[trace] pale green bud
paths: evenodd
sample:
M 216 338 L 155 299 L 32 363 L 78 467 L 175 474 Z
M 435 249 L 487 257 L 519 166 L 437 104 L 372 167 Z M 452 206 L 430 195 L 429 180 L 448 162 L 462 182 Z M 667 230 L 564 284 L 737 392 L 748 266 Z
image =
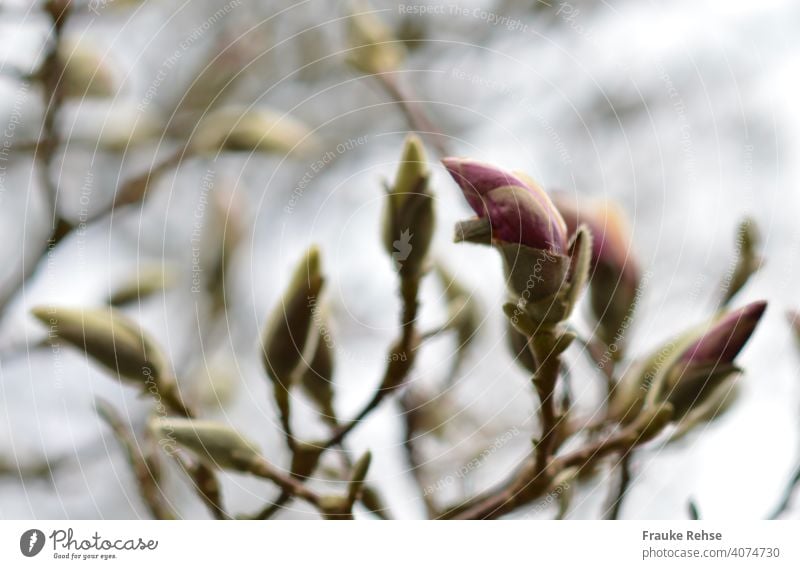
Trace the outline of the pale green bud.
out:
M 248 471 L 250 465 L 260 458 L 256 445 L 245 438 L 235 430 L 223 424 L 210 421 L 174 418 L 157 418 L 152 420 L 151 427 L 161 438 L 160 443 L 166 447 L 173 441 L 202 458 L 221 468 L 242 471 Z

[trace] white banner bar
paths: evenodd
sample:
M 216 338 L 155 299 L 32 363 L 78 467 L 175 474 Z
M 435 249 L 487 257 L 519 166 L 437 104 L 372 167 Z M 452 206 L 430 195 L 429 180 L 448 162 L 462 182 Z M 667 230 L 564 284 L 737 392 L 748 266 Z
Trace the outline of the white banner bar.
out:
M 527 521 L 487 522 L 305 522 L 191 521 L 169 522 L 129 521 L 0 521 L 0 568 L 87 566 L 117 568 L 168 567 L 185 568 L 280 567 L 370 569 L 409 569 L 436 567 L 480 568 L 589 566 L 596 567 L 739 567 L 800 568 L 800 522 L 790 521 L 741 523 L 685 522 L 549 522 Z

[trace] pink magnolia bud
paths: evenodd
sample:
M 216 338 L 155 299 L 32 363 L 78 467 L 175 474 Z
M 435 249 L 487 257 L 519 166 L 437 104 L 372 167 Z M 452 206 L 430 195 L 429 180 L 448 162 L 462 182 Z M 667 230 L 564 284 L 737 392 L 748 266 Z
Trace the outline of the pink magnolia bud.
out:
M 630 238 L 625 215 L 615 203 L 608 201 L 593 201 L 579 202 L 564 193 L 558 193 L 554 195 L 554 203 L 563 217 L 570 235 L 582 224 L 587 226 L 593 238 L 591 262 L 591 307 L 599 324 L 598 335 L 607 344 L 614 344 L 620 349 L 623 344 L 626 321 L 632 317 L 637 297 L 637 291 L 641 276 L 639 267 L 631 251 Z
M 693 366 L 731 364 L 747 342 L 754 331 L 764 312 L 767 305 L 766 301 L 757 301 L 737 310 L 731 311 L 711 326 L 709 330 L 687 348 L 681 356 L 680 361 Z
M 637 286 L 640 275 L 640 270 L 631 252 L 630 235 L 625 215 L 616 203 L 607 200 L 588 202 L 583 206 L 566 194 L 560 193 L 554 195 L 553 201 L 565 221 L 569 235 L 573 234 L 581 223 L 587 225 L 593 238 L 592 264 L 595 269 L 601 265 L 612 269 L 621 279 L 620 284 L 633 288 Z
M 564 221 L 546 193 L 534 182 L 522 174 L 512 174 L 494 166 L 469 159 L 450 157 L 441 161 L 460 187 L 469 204 L 480 218 L 489 219 L 493 239 L 503 242 L 520 244 L 533 248 L 560 254 L 567 250 L 567 233 Z

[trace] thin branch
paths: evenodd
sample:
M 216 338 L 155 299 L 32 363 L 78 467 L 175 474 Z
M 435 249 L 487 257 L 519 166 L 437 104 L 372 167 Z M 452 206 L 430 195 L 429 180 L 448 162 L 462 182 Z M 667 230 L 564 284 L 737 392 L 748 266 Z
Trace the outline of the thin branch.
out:
M 633 452 L 623 454 L 617 466 L 619 477 L 615 489 L 612 482 L 612 491 L 606 511 L 605 519 L 610 520 L 618 520 L 624 499 L 632 481 L 631 468 L 632 457 Z
M 413 396 L 413 392 L 410 390 L 400 398 L 400 403 L 403 409 L 404 428 L 403 445 L 407 462 L 413 478 L 422 497 L 429 519 L 437 516 L 437 509 L 431 494 L 427 491 L 422 469 L 423 460 L 416 443 L 418 428 L 419 405 Z
M 99 415 L 108 425 L 123 448 L 135 476 L 141 497 L 155 519 L 162 520 L 170 520 L 176 518 L 174 511 L 168 504 L 159 486 L 160 473 L 157 455 L 150 439 L 146 452 L 141 448 L 131 432 L 127 427 L 117 411 L 107 401 L 100 399 L 95 403 Z
M 386 72 L 374 75 L 388 95 L 399 105 L 411 128 L 421 134 L 426 135 L 437 152 L 441 156 L 447 156 L 449 152 L 444 142 L 444 136 L 428 117 L 423 107 L 409 96 L 397 80 L 394 74 Z
M 321 497 L 297 479 L 290 475 L 283 474 L 272 466 L 265 460 L 261 459 L 255 461 L 249 465 L 248 472 L 256 476 L 270 480 L 280 487 L 284 492 L 292 496 L 306 501 L 318 507 L 321 505 Z
M 768 519 L 774 520 L 779 518 L 788 511 L 792 503 L 793 496 L 800 484 L 800 464 L 798 464 L 794 473 L 791 477 L 783 492 L 782 496 L 777 507 L 772 512 L 769 516 Z
M 445 519 L 495 519 L 531 502 L 545 494 L 555 473 L 561 472 L 568 468 L 575 467 L 579 473 L 589 468 L 600 460 L 616 452 L 628 452 L 644 441 L 643 430 L 649 429 L 650 424 L 639 424 L 635 422 L 620 430 L 591 442 L 579 449 L 563 456 L 554 458 L 543 472 L 539 467 L 537 460 L 532 457 L 526 459 L 508 481 L 497 488 L 457 506 L 449 508 L 441 517 Z

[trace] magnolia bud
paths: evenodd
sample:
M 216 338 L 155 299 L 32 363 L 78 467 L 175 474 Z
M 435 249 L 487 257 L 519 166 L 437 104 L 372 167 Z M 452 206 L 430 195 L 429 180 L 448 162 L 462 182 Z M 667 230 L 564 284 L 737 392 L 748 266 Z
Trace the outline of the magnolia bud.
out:
M 621 347 L 625 329 L 635 307 L 640 277 L 640 271 L 632 255 L 628 230 L 624 215 L 618 206 L 608 201 L 588 203 L 583 208 L 578 202 L 563 194 L 557 194 L 554 200 L 566 223 L 569 233 L 575 232 L 580 224 L 586 224 L 593 237 L 591 261 L 591 287 L 590 291 L 591 307 L 599 326 L 598 335 L 606 345 L 614 344 Z
M 106 98 L 114 96 L 117 90 L 117 80 L 108 61 L 97 46 L 92 45 L 90 41 L 84 38 L 79 41 L 71 39 L 62 39 L 59 45 L 58 57 L 62 66 L 62 74 L 60 86 L 65 97 L 82 99 L 95 97 Z
M 726 306 L 735 295 L 743 288 L 750 278 L 754 274 L 761 268 L 763 261 L 758 252 L 759 237 L 758 230 L 753 220 L 745 218 L 738 227 L 736 240 L 738 256 L 734 270 L 723 283 L 723 288 L 722 306 Z
M 418 275 L 424 268 L 424 264 L 433 236 L 435 225 L 433 198 L 428 189 L 430 175 L 422 141 L 415 135 L 409 135 L 405 142 L 402 159 L 394 185 L 388 193 L 384 209 L 383 236 L 384 247 L 391 256 L 399 272 L 405 275 Z
M 738 399 L 740 391 L 735 373 L 715 385 L 699 404 L 690 410 L 678 423 L 675 431 L 670 438 L 670 443 L 682 438 L 696 427 L 712 421 L 726 412 Z
M 327 520 L 353 520 L 352 507 L 347 498 L 348 497 L 333 495 L 320 496 L 319 505 L 323 518 Z
M 469 204 L 480 218 L 487 218 L 491 224 L 491 230 L 494 240 L 502 243 L 522 245 L 556 254 L 564 253 L 567 248 L 567 236 L 565 223 L 548 196 L 540 186 L 522 174 L 506 172 L 494 166 L 468 159 L 456 158 L 446 158 L 441 161 L 461 189 Z
M 632 437 L 632 442 L 636 444 L 641 444 L 650 441 L 660 434 L 668 425 L 674 416 L 674 411 L 671 404 L 666 403 L 655 406 L 645 407 L 641 413 L 632 424 L 632 429 L 635 434 Z
M 124 380 L 140 386 L 146 390 L 153 381 L 158 388 L 173 387 L 166 359 L 157 346 L 137 324 L 113 309 L 108 308 L 94 309 L 72 309 L 61 307 L 35 307 L 31 312 L 41 322 L 49 327 L 49 337 L 64 341 L 81 350 Z
M 317 300 L 323 285 L 323 278 L 321 274 L 319 250 L 312 246 L 297 265 L 291 281 L 280 303 L 273 311 L 262 337 L 262 349 L 265 367 L 275 382 L 288 382 L 294 370 L 301 362 L 309 340 Z
M 506 172 L 490 165 L 467 159 L 445 158 L 443 163 L 460 187 L 469 204 L 478 215 L 478 220 L 459 224 L 457 238 L 483 243 L 489 233 L 491 241 L 503 256 L 510 291 L 520 312 L 526 312 L 535 324 L 554 325 L 568 317 L 583 287 L 587 271 L 587 255 L 591 241 L 588 234 L 577 235 L 572 242 L 568 241 L 565 223 L 548 196 L 538 185 L 523 174 Z
M 174 276 L 170 271 L 166 271 L 159 266 L 154 265 L 143 267 L 130 276 L 111 292 L 108 298 L 108 304 L 116 307 L 140 301 L 165 290 L 174 282 Z
M 262 337 L 261 347 L 265 368 L 273 383 L 273 394 L 282 419 L 284 428 L 288 428 L 290 407 L 289 396 L 293 373 L 301 363 L 308 344 L 317 300 L 323 285 L 323 278 L 321 274 L 319 252 L 316 247 L 311 247 L 298 265 L 279 306 L 275 308 Z
M 152 109 L 148 109 L 144 112 L 131 103 L 98 101 L 94 102 L 82 101 L 80 106 L 66 108 L 59 120 L 62 130 L 69 139 L 70 145 L 79 143 L 85 146 L 115 152 L 120 152 L 133 149 L 156 139 L 162 135 L 165 121 Z
M 191 150 L 202 153 L 215 153 L 222 150 L 286 154 L 290 152 L 307 152 L 316 145 L 311 130 L 303 124 L 285 114 L 261 108 L 226 107 L 211 112 L 202 119 L 191 140 Z
M 676 417 L 681 417 L 698 405 L 722 382 L 738 370 L 734 363 L 736 357 L 752 335 L 766 308 L 766 301 L 752 303 L 738 310 L 729 312 L 714 323 L 708 330 L 693 341 L 682 353 L 677 362 L 669 372 L 662 390 L 663 396 L 674 406 Z
M 371 453 L 367 450 L 358 460 L 353 466 L 351 477 L 348 487 L 348 502 L 352 505 L 358 500 L 361 494 L 371 462 Z
M 657 350 L 645 360 L 634 365 L 625 375 L 612 394 L 609 414 L 618 421 L 627 422 L 636 415 L 646 401 L 651 404 L 666 401 L 673 406 L 675 419 L 679 419 L 698 406 L 722 383 L 738 370 L 734 361 L 754 331 L 766 308 L 766 302 L 760 301 L 727 313 L 707 326 L 690 330 Z
M 681 363 L 698 366 L 721 363 L 732 363 L 752 335 L 767 306 L 767 301 L 756 301 L 740 309 L 729 312 L 720 318 L 705 332 L 685 350 L 681 357 Z
M 250 465 L 261 457 L 255 445 L 231 428 L 219 423 L 189 419 L 167 418 L 156 418 L 151 421 L 151 428 L 161 436 L 161 443 L 165 445 L 173 441 L 212 463 L 220 468 L 241 471 L 247 471 Z
M 395 40 L 389 28 L 371 11 L 367 1 L 352 2 L 352 12 L 347 21 L 347 38 L 351 48 L 347 60 L 354 67 L 365 74 L 373 74 L 396 70 L 404 60 L 405 52 L 401 42 Z
M 317 343 L 313 356 L 304 369 L 300 377 L 300 383 L 305 392 L 316 404 L 324 420 L 329 423 L 336 423 L 336 418 L 333 406 L 333 351 L 331 345 L 329 328 L 325 325 L 319 325 Z

